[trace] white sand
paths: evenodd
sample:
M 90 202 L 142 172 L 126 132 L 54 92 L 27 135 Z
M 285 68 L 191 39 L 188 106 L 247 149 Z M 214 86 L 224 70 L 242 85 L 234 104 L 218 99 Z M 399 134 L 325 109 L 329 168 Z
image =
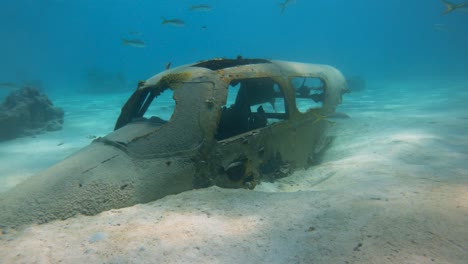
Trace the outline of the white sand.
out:
M 321 164 L 273 183 L 262 183 L 255 191 L 222 189 L 215 187 L 173 195 L 151 203 L 105 212 L 93 217 L 82 216 L 32 227 L 18 232 L 12 231 L 0 236 L 0 263 L 465 263 L 468 258 L 468 133 L 468 113 L 464 105 L 468 98 L 468 87 L 454 84 L 449 90 L 439 86 L 415 84 L 396 84 L 376 87 L 389 92 L 371 90 L 364 93 L 347 95 L 340 110 L 352 115 L 350 120 L 337 120 L 332 134 L 337 135 L 333 145 L 326 153 Z M 68 121 L 61 138 L 52 134 L 0 144 L 0 180 L 11 185 L 87 143 L 86 134 L 105 134 L 105 130 L 112 127 L 120 105 L 114 103 L 101 110 L 101 123 L 97 132 L 93 132 L 92 117 L 82 116 Z M 54 142 L 62 140 L 66 143 L 58 147 Z M 79 115 L 80 109 L 73 109 L 73 115 Z M 72 134 L 69 125 L 76 128 Z

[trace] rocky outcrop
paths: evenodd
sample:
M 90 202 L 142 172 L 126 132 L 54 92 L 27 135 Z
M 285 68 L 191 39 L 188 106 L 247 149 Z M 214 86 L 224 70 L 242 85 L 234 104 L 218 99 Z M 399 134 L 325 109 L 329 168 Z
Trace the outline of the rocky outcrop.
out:
M 54 131 L 62 129 L 64 112 L 61 108 L 55 107 L 48 97 L 36 88 L 30 87 L 26 87 L 13 91 L 4 101 L 0 106 L 0 141 L 3 141 L 23 136 L 33 135 L 45 132 L 46 131 Z

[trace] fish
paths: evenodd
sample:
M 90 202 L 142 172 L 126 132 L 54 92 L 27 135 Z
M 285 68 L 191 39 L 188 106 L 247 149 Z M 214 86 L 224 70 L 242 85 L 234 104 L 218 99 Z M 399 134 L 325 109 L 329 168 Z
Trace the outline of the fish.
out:
M 184 26 L 185 24 L 186 23 L 182 20 L 178 19 L 167 19 L 163 17 L 161 17 L 163 21 L 162 22 L 161 24 L 164 25 L 168 24 L 166 25 L 180 26 Z
M 144 41 L 140 39 L 128 39 L 121 37 L 122 43 L 122 45 L 135 47 L 139 48 L 143 48 L 147 46 L 146 45 Z
M 12 82 L 11 82 L 0 82 L 0 87 L 7 88 L 16 89 L 22 87 L 17 84 Z
M 296 0 L 285 0 L 284 2 L 278 3 L 281 8 L 281 15 L 284 12 L 287 6 L 293 3 L 296 3 Z
M 203 4 L 199 4 L 201 5 L 191 5 L 189 9 L 191 11 L 211 11 L 212 9 L 213 8 L 209 5 Z
M 443 15 L 447 14 L 461 8 L 468 8 L 468 3 L 455 4 L 445 0 L 440 0 L 445 4 L 446 8 L 446 10 L 441 14 Z
M 449 30 L 447 26 L 448 25 L 442 24 L 434 24 L 433 27 L 434 30 L 442 32 L 449 32 Z

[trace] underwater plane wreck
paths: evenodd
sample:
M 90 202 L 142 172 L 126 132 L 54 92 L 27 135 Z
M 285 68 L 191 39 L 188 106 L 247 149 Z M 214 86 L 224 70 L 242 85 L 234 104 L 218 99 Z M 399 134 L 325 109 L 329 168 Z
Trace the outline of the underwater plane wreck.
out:
M 78 214 L 94 215 L 107 210 L 125 207 L 156 200 L 168 195 L 215 185 L 227 188 L 242 188 L 253 189 L 261 181 L 271 181 L 289 175 L 295 170 L 313 165 L 331 140 L 326 130 L 332 123 L 326 118 L 333 114 L 347 88 L 346 82 L 341 72 L 331 66 L 262 59 L 214 59 L 169 69 L 141 82 L 122 108 L 113 133 L 97 138 L 89 145 L 64 160 L 24 181 L 15 187 L 0 195 L 0 228 L 14 228 L 33 223 L 44 223 L 58 219 L 66 219 Z M 171 114 L 166 118 L 158 114 L 161 110 L 163 95 L 175 102 Z

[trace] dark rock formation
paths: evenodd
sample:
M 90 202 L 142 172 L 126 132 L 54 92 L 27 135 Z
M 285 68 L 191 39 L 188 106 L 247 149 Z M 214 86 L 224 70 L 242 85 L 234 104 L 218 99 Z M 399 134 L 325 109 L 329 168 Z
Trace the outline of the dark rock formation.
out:
M 55 107 L 45 94 L 41 93 L 37 88 L 27 87 L 21 88 L 23 89 L 16 90 L 6 97 L 5 101 L 0 106 L 0 141 L 7 140 L 23 136 L 33 135 L 47 131 L 54 131 L 62 129 L 64 112 L 61 108 Z

